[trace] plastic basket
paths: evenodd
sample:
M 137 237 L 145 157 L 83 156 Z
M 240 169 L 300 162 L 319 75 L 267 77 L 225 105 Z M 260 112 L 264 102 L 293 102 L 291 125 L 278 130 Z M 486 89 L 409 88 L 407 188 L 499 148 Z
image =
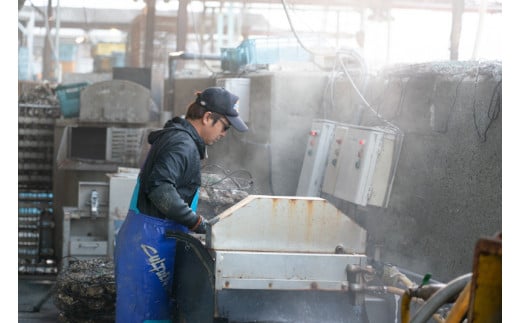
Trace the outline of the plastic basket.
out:
M 84 82 L 82 83 L 77 83 L 64 85 L 60 85 L 56 88 L 56 92 L 60 105 L 60 107 L 63 117 L 68 118 L 74 118 L 79 116 L 80 102 L 80 94 L 82 89 L 89 85 Z

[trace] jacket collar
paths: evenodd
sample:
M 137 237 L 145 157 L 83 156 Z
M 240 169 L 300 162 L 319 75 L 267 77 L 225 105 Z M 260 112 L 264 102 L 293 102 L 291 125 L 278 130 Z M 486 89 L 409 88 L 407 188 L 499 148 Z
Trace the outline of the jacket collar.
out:
M 164 134 L 172 130 L 181 131 L 188 133 L 195 143 L 201 159 L 205 159 L 206 146 L 203 140 L 198 133 L 191 123 L 185 119 L 180 117 L 175 117 L 167 121 L 163 129 L 161 129 L 151 132 L 148 138 L 148 143 L 152 144 L 160 137 Z

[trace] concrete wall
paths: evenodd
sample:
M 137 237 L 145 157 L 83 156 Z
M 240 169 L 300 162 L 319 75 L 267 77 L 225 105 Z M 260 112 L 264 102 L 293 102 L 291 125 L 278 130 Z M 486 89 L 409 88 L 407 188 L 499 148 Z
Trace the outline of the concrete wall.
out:
M 468 63 L 437 65 L 432 63 L 419 66 L 403 66 L 397 69 L 383 71 L 368 81 L 365 95 L 373 110 L 366 108 L 345 76 L 331 77 L 328 73 L 300 72 L 253 73 L 243 76 L 251 79 L 249 133 L 242 134 L 231 130 L 224 140 L 208 148 L 209 158 L 204 162 L 208 165 L 217 164 L 229 172 L 238 171 L 250 172 L 256 187 L 252 193 L 278 195 L 295 195 L 312 120 L 316 118 L 367 126 L 384 126 L 387 121 L 399 127 L 405 135 L 388 208 L 361 207 L 325 194 L 321 194 L 368 230 L 369 237 L 367 254 L 373 257 L 376 249 L 382 260 L 421 274 L 431 272 L 436 280 L 447 281 L 471 270 L 475 243 L 481 236 L 490 236 L 501 230 L 501 105 L 495 92 L 501 78 L 501 65 Z M 190 78 L 188 88 L 198 88 Z M 209 83 L 205 80 L 200 82 L 200 90 Z M 184 80 L 175 80 L 181 85 Z M 188 91 L 191 100 L 193 91 Z
M 469 63 L 447 72 L 421 71 L 411 67 L 403 71 L 387 74 L 397 86 L 396 90 L 388 91 L 381 107 L 381 114 L 401 128 L 405 135 L 390 202 L 388 209 L 369 208 L 359 211 L 359 216 L 364 217 L 364 226 L 369 230 L 372 246 L 380 246 L 383 259 L 420 273 L 431 272 L 439 280 L 448 280 L 472 270 L 473 255 L 476 242 L 481 236 L 491 236 L 501 230 L 501 168 L 502 142 L 501 102 L 496 101 L 500 92 L 501 68 L 487 70 Z M 370 117 L 365 113 L 364 122 L 369 122 Z

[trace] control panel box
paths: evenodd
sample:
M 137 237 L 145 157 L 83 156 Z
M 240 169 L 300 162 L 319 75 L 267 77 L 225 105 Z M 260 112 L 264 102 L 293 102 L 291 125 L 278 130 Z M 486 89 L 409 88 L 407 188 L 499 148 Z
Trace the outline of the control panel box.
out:
M 349 125 L 340 125 L 335 128 L 332 142 L 329 148 L 322 188 L 322 192 L 326 193 L 347 201 L 363 206 L 371 205 L 383 207 L 388 206 L 390 192 L 400 151 L 402 136 L 394 132 L 380 129 Z
M 318 119 L 313 121 L 311 128 L 308 135 L 308 139 L 305 154 L 296 194 L 298 196 L 308 196 L 319 197 L 321 192 L 321 187 L 324 175 L 328 153 L 333 137 L 336 123 L 331 121 Z

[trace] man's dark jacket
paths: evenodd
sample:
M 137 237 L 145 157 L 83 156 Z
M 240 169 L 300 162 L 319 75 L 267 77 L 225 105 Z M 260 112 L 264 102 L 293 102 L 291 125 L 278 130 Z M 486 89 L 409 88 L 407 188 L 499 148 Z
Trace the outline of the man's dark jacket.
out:
M 151 132 L 148 137 L 148 142 L 152 145 L 139 175 L 140 187 L 137 205 L 140 212 L 155 217 L 173 220 L 190 228 L 197 223 L 198 217 L 189 207 L 197 190 L 201 184 L 201 161 L 205 155 L 205 144 L 193 126 L 187 121 L 179 117 L 168 121 L 162 129 Z

